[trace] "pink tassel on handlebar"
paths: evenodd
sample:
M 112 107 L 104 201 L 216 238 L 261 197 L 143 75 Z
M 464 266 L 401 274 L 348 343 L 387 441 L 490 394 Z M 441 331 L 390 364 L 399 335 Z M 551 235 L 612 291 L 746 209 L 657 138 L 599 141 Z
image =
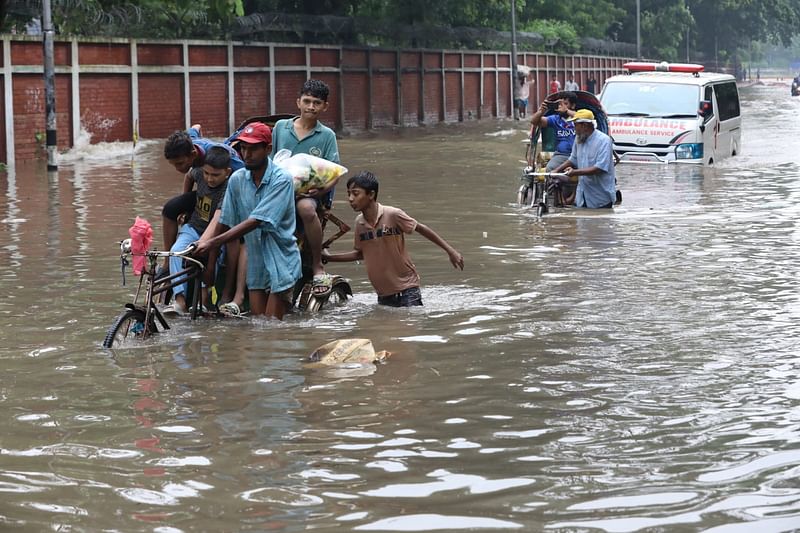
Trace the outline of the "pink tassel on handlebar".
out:
M 148 251 L 152 241 L 153 231 L 151 226 L 148 221 L 137 216 L 134 225 L 129 230 L 129 235 L 131 239 L 131 249 L 133 257 L 133 270 L 135 275 L 141 275 L 145 268 L 146 260 L 144 253 Z

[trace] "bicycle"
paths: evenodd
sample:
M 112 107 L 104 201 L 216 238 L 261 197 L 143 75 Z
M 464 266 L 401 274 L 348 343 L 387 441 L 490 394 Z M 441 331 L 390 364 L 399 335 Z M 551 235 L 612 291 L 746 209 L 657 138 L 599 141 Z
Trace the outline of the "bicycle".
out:
M 168 322 L 156 304 L 159 298 L 163 296 L 164 304 L 169 303 L 170 290 L 179 285 L 188 282 L 187 298 L 191 318 L 195 319 L 205 312 L 199 297 L 202 287 L 202 277 L 205 267 L 203 262 L 191 256 L 196 246 L 192 244 L 180 252 L 162 251 L 149 251 L 139 254 L 146 258 L 146 264 L 140 277 L 136 293 L 132 302 L 125 304 L 125 310 L 115 320 L 107 331 L 103 344 L 104 348 L 120 347 L 131 339 L 141 341 L 156 333 L 170 329 Z M 327 306 L 341 306 L 353 295 L 349 280 L 339 275 L 332 275 L 332 285 L 329 293 L 320 295 L 313 292 L 313 274 L 310 267 L 310 254 L 304 245 L 302 235 L 298 240 L 301 250 L 302 274 L 294 286 L 292 307 L 304 312 L 315 313 Z M 324 227 L 329 220 L 339 230 L 323 243 L 323 247 L 328 247 L 334 241 L 349 231 L 350 227 L 326 209 L 321 209 L 319 213 Z M 180 257 L 185 261 L 186 267 L 175 274 L 158 275 L 159 261 L 170 257 Z M 126 239 L 120 242 L 122 277 L 125 286 L 125 268 L 134 254 L 131 249 L 131 239 Z M 142 293 L 144 300 L 139 304 Z
M 202 274 L 205 269 L 203 262 L 190 256 L 195 247 L 193 243 L 184 250 L 178 252 L 164 251 L 147 251 L 141 254 L 146 258 L 146 264 L 139 279 L 139 283 L 132 302 L 125 304 L 126 310 L 119 315 L 108 330 L 103 342 L 104 348 L 121 347 L 128 339 L 143 340 L 158 332 L 170 329 L 165 318 L 156 305 L 156 298 L 182 283 L 190 282 L 192 290 L 189 307 L 192 319 L 202 315 L 202 306 L 200 301 Z M 162 276 L 157 275 L 159 261 L 170 257 L 181 257 L 186 263 L 185 268 L 178 272 Z M 126 239 L 120 242 L 120 255 L 123 284 L 125 286 L 125 267 L 130 263 L 129 258 L 134 255 L 131 249 L 131 239 Z M 139 301 L 144 286 L 144 301 L 139 305 Z
M 302 274 L 295 286 L 293 296 L 293 306 L 302 311 L 314 313 L 320 310 L 328 304 L 336 307 L 344 304 L 353 293 L 348 279 L 338 275 L 332 275 L 331 288 L 327 294 L 321 295 L 313 293 L 313 273 L 311 267 L 311 253 L 307 248 L 305 238 L 301 235 L 298 239 L 301 255 Z M 338 231 L 322 243 L 322 249 L 327 248 L 336 240 L 350 230 L 349 226 L 333 214 L 326 208 L 320 207 L 318 211 L 323 231 L 329 221 L 335 225 Z
M 565 205 L 564 201 L 561 181 L 554 178 L 567 176 L 563 173 L 547 172 L 540 172 L 536 171 L 531 167 L 526 167 L 523 171 L 526 183 L 531 183 L 528 185 L 522 185 L 528 189 L 524 192 L 520 190 L 520 197 L 524 200 L 532 187 L 531 201 L 528 205 L 531 209 L 536 208 L 536 217 L 541 217 L 546 214 L 554 207 L 562 207 Z

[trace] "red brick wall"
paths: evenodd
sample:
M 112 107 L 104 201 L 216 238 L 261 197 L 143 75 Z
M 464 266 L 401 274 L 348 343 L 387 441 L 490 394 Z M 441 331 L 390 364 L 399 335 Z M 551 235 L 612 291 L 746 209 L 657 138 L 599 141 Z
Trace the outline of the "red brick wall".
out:
M 235 46 L 233 54 L 234 66 L 251 67 L 265 67 L 269 66 L 269 48 L 258 46 L 251 47 L 241 46 Z
M 258 71 L 234 73 L 233 95 L 228 94 L 227 72 L 194 72 L 190 74 L 191 110 L 184 109 L 184 74 L 179 72 L 139 73 L 139 134 L 145 138 L 164 138 L 177 129 L 184 129 L 188 112 L 193 122 L 203 123 L 206 134 L 221 137 L 229 134 L 228 99 L 234 98 L 233 121 L 236 125 L 247 117 L 270 114 L 270 100 L 274 97 L 276 113 L 295 113 L 298 90 L 308 76 L 324 80 L 331 88 L 328 111 L 321 117 L 324 123 L 335 128 L 362 130 L 370 126 L 418 125 L 420 107 L 424 108 L 424 124 L 512 115 L 509 72 L 461 72 L 462 64 L 466 69 L 487 68 L 510 68 L 510 56 L 505 53 L 402 51 L 375 49 L 308 47 L 311 64 L 306 66 L 306 46 L 272 45 L 275 61 L 275 87 L 270 86 L 270 46 L 238 44 L 234 47 L 233 66 L 254 68 Z M 80 74 L 81 117 L 84 125 L 93 135 L 94 142 L 131 139 L 132 123 L 131 82 L 129 73 Z M 600 87 L 606 77 L 620 71 L 624 58 L 521 53 L 518 62 L 535 68 L 536 83 L 529 102 L 532 110 L 546 94 L 549 79 L 554 73 L 562 81 L 571 72 L 583 86 L 593 71 Z M 13 91 L 16 158 L 20 160 L 43 155 L 35 134 L 44 132 L 44 86 L 41 73 L 15 73 Z M 55 42 L 56 66 L 69 66 L 73 59 L 83 65 L 126 66 L 132 64 L 127 43 L 78 42 L 78 58 L 71 58 L 71 41 Z M 137 63 L 143 67 L 179 67 L 183 65 L 183 44 L 151 42 L 137 44 Z M 71 74 L 59 74 L 56 80 L 59 147 L 71 147 Z M 227 66 L 229 48 L 223 43 L 204 45 L 193 43 L 188 47 L 189 62 L 194 68 Z M 42 41 L 17 36 L 11 40 L 12 65 L 42 67 Z M 7 159 L 9 147 L 3 146 L 4 136 L 0 135 L 0 155 Z M 446 105 L 443 109 L 442 76 L 446 79 Z M 2 118 L 8 110 L 0 109 L 0 133 L 3 127 Z M 369 65 L 372 69 L 372 92 L 367 71 Z M 423 78 L 424 93 L 421 107 L 420 88 Z M 398 93 L 398 57 L 401 68 Z
M 44 84 L 42 76 L 37 74 L 29 75 L 18 74 L 14 76 L 13 91 L 15 146 L 15 157 L 19 160 L 33 159 L 39 157 L 44 157 L 44 136 L 46 128 L 46 108 Z M 55 79 L 57 143 L 59 150 L 66 150 L 72 146 L 70 105 L 71 99 L 71 81 L 69 76 L 57 75 Z
M 91 139 L 92 143 L 125 140 L 130 140 L 132 135 L 131 85 L 129 77 L 125 75 L 85 75 L 80 76 L 80 114 L 82 127 L 92 135 Z
M 397 95 L 396 87 L 395 74 L 379 73 L 381 74 L 373 74 L 373 89 L 372 100 L 373 122 L 373 127 L 382 127 L 394 125 L 395 123 Z
M 464 101 L 464 120 L 477 119 L 479 115 L 480 101 L 480 73 L 474 72 L 468 72 L 464 74 L 464 93 L 462 97 Z
M 367 51 L 359 49 L 344 49 L 342 57 L 342 65 L 344 68 L 363 67 L 367 67 Z
M 43 46 L 41 42 L 35 41 L 25 41 L 21 42 L 14 42 L 11 48 L 11 65 L 43 65 L 44 61 L 43 56 Z M 70 45 L 67 43 L 54 43 L 54 64 L 57 66 L 70 65 Z
M 165 138 L 176 130 L 184 129 L 183 88 L 183 75 L 144 74 L 139 76 L 139 112 L 140 116 L 139 133 L 142 138 Z
M 192 123 L 200 123 L 203 127 L 203 134 L 209 137 L 225 137 L 229 136 L 228 119 L 227 75 L 223 73 L 199 74 L 195 73 L 190 76 L 191 111 L 190 115 Z
M 483 97 L 482 117 L 491 116 L 495 116 L 496 84 L 496 74 L 492 72 L 485 72 L 483 75 L 484 80 Z
M 305 73 L 297 72 L 277 72 L 275 78 L 275 96 L 276 106 L 275 111 L 278 113 L 293 113 L 297 112 L 297 106 L 296 102 L 298 97 L 299 91 L 306 80 Z
M 137 59 L 139 65 L 157 66 L 176 65 L 183 65 L 183 60 L 182 45 L 139 44 L 137 47 Z
M 328 67 L 339 67 L 339 51 L 336 49 L 312 49 L 310 53 L 311 60 L 311 64 L 317 67 L 323 66 Z
M 460 117 L 461 101 L 461 92 L 460 83 L 461 77 L 460 73 L 454 72 L 446 72 L 445 76 L 446 82 L 446 98 L 445 121 L 458 121 Z
M 305 48 L 301 47 L 274 47 L 275 64 L 279 66 L 288 65 L 305 65 Z
M 193 66 L 227 66 L 227 47 L 217 46 L 190 46 L 188 52 L 189 64 Z
M 417 125 L 419 121 L 419 86 L 420 74 L 416 73 L 403 73 L 402 78 L 401 90 L 402 92 L 402 105 L 400 121 L 402 125 Z
M 442 94 L 441 75 L 438 73 L 425 73 L 425 94 L 424 98 L 425 106 L 425 110 L 424 123 L 429 124 L 438 122 L 443 118 L 442 101 Z
M 255 116 L 264 116 L 269 114 L 270 108 L 269 75 L 266 73 L 240 73 L 235 76 L 234 91 L 234 121 L 237 126 L 247 118 Z
M 369 101 L 367 73 L 352 73 L 345 74 L 343 84 L 347 88 L 344 98 L 344 127 L 347 129 L 364 130 L 367 126 L 367 108 L 366 103 Z
M 78 48 L 79 64 L 84 65 L 130 65 L 130 45 L 108 44 L 98 44 L 80 43 Z

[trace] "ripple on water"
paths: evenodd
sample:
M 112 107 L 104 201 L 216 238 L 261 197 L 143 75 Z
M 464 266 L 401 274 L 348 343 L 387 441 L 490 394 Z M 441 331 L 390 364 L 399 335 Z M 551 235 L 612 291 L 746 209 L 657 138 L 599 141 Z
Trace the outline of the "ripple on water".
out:
M 415 515 L 407 515 L 382 519 L 368 524 L 356 526 L 354 530 L 373 531 L 417 531 L 458 530 L 465 531 L 469 530 L 492 529 L 496 530 L 507 529 L 519 529 L 524 526 L 519 523 L 497 519 L 465 516 L 430 514 L 419 514 Z
M 469 494 L 486 494 L 505 490 L 516 487 L 528 486 L 536 482 L 532 479 L 518 478 L 510 478 L 490 480 L 481 476 L 462 474 L 454 474 L 446 470 L 440 469 L 427 474 L 427 476 L 437 478 L 438 481 L 423 483 L 415 483 L 388 485 L 382 488 L 360 492 L 363 496 L 378 497 L 407 498 L 426 498 L 441 492 L 466 489 Z

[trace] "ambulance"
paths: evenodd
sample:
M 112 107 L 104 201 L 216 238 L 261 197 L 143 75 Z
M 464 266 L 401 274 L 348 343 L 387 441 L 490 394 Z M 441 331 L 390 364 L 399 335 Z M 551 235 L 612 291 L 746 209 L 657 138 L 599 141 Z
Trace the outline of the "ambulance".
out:
M 739 97 L 735 79 L 732 75 L 704 72 L 703 65 L 635 62 L 623 64 L 629 73 L 611 77 L 605 82 L 600 99 L 607 116 L 609 133 L 614 141 L 614 149 L 621 162 L 664 163 L 682 163 L 709 165 L 741 152 L 741 118 Z

